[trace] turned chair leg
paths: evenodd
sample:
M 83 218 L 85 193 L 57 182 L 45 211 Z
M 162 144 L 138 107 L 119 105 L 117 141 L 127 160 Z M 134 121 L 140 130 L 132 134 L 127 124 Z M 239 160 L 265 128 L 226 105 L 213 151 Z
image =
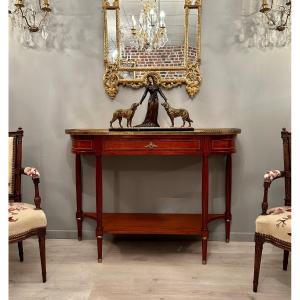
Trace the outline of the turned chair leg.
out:
M 19 243 L 18 241 L 18 246 L 19 256 L 20 262 L 23 262 L 24 257 L 23 254 L 23 243 L 21 240 Z
M 45 246 L 45 239 L 46 231 L 42 231 L 38 236 L 39 246 L 40 252 L 41 266 L 42 272 L 42 276 L 43 282 L 46 282 L 46 263 Z
M 283 264 L 283 270 L 286 271 L 288 266 L 289 255 L 289 251 L 285 250 L 284 249 Z
M 255 252 L 254 271 L 253 288 L 253 292 L 257 292 L 258 283 L 260 270 L 261 259 L 264 241 L 263 238 L 256 234 L 255 237 Z

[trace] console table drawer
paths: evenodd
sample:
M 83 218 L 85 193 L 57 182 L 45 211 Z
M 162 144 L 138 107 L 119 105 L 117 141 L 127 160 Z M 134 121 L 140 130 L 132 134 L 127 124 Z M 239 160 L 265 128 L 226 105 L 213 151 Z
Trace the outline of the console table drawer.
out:
M 212 142 L 211 147 L 213 152 L 234 152 L 235 150 L 235 144 L 233 139 L 213 139 Z
M 93 140 L 75 139 L 72 142 L 72 148 L 73 152 L 92 152 L 93 150 Z
M 141 139 L 115 140 L 111 139 L 113 140 L 108 140 L 104 141 L 103 146 L 103 151 L 111 151 L 126 152 L 130 151 L 132 152 L 141 151 L 146 153 L 153 152 L 176 151 L 189 151 L 187 152 L 200 150 L 200 140 L 177 140 L 171 139 L 173 140 L 151 139 Z

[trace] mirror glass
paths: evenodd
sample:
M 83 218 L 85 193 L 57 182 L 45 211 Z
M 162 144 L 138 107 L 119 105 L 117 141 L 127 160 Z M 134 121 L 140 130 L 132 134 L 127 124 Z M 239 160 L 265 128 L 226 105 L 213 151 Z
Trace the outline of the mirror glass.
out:
M 184 1 L 180 0 L 171 1 L 165 0 L 147 0 L 143 1 L 139 0 L 127 0 L 120 3 L 120 21 L 121 43 L 121 56 L 120 67 L 126 67 L 131 64 L 138 68 L 165 67 L 184 67 Z M 135 74 L 136 78 L 141 77 L 146 73 L 138 70 Z M 167 77 L 169 72 L 161 72 L 161 77 Z
M 194 63 L 197 61 L 197 44 L 199 36 L 198 35 L 198 14 L 197 9 L 191 9 L 189 10 L 188 23 L 188 60 Z
M 108 10 L 106 11 L 107 17 L 107 29 L 108 49 L 108 62 L 113 63 L 116 61 L 118 54 L 117 46 L 116 29 L 116 11 L 114 10 Z

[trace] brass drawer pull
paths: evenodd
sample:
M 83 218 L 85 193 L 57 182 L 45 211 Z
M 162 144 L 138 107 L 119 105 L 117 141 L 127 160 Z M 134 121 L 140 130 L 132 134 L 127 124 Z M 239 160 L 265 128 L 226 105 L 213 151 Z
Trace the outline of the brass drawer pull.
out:
M 157 145 L 151 142 L 149 144 L 145 146 L 145 148 L 150 149 L 154 149 L 158 147 Z

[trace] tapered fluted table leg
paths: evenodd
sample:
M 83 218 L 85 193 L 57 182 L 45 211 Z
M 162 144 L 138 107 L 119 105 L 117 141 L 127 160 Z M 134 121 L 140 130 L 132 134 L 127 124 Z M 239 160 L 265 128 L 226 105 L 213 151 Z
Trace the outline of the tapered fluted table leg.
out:
M 228 154 L 226 157 L 226 170 L 225 189 L 226 204 L 225 217 L 225 224 L 226 238 L 226 242 L 228 243 L 230 239 L 230 229 L 232 216 L 231 213 L 231 196 L 232 176 L 232 163 L 231 154 Z
M 98 258 L 98 262 L 102 262 L 102 241 L 103 237 L 102 216 L 103 207 L 102 190 L 102 159 L 101 155 L 97 155 L 96 158 L 96 213 L 97 219 L 96 236 L 97 242 Z
M 79 241 L 82 240 L 82 223 L 83 219 L 82 204 L 82 182 L 81 163 L 81 159 L 80 154 L 76 154 L 76 160 L 75 164 L 76 174 L 76 193 L 77 207 L 76 216 L 78 235 L 78 239 Z
M 202 234 L 202 263 L 206 265 L 207 259 L 207 252 L 208 232 L 208 200 L 209 180 L 208 161 L 208 157 L 206 154 L 204 157 L 203 155 L 202 174 L 202 230 L 201 228 Z

